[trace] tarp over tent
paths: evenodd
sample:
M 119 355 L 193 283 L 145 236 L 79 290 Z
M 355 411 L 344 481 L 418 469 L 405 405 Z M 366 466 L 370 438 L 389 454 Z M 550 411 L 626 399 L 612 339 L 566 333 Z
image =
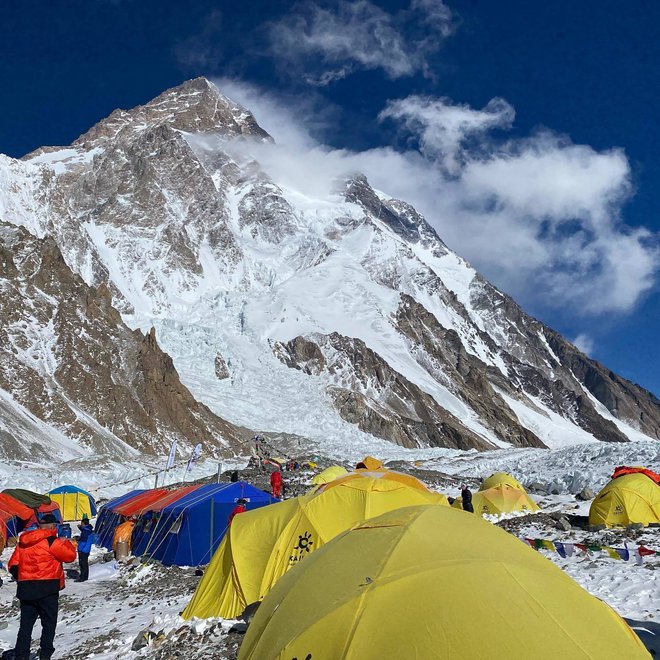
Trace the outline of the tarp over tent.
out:
M 343 466 L 334 465 L 327 468 L 318 474 L 313 477 L 312 482 L 313 485 L 320 485 L 325 484 L 335 479 L 348 473 L 348 472 Z
M 97 544 L 111 551 L 115 527 L 121 523 L 123 519 L 121 514 L 117 513 L 117 509 L 122 505 L 131 502 L 147 491 L 143 489 L 139 489 L 131 491 L 104 504 L 99 511 L 95 526 L 95 532 Z
M 267 508 L 242 514 L 236 517 L 198 586 L 192 600 L 183 614 L 184 618 L 198 617 L 203 618 L 220 616 L 226 618 L 233 618 L 241 614 L 247 605 L 262 598 L 282 575 L 318 548 L 356 523 L 394 509 L 419 504 L 448 505 L 447 498 L 443 495 L 382 478 L 374 478 L 362 472 L 362 478 L 354 479 L 320 492 L 290 499 Z
M 8 495 L 22 503 L 30 508 L 36 508 L 42 504 L 50 504 L 51 500 L 49 496 L 34 492 L 27 489 L 17 488 L 10 489 L 4 489 L 1 493 Z
M 96 516 L 97 512 L 96 504 L 92 495 L 86 491 L 78 487 L 70 485 L 64 485 L 50 491 L 47 495 L 55 502 L 59 504 L 63 520 L 68 521 L 72 521 L 81 520 L 84 515 L 91 519 Z
M 646 526 L 660 523 L 660 485 L 656 484 L 654 480 L 645 474 L 638 472 L 623 475 L 611 480 L 592 501 L 589 513 L 589 523 L 593 525 L 606 525 L 607 527 L 624 526 L 637 523 Z
M 472 502 L 475 514 L 482 515 L 497 515 L 515 512 L 530 512 L 540 510 L 538 505 L 531 499 L 524 489 L 520 489 L 507 485 L 503 485 L 494 487 L 474 493 L 472 497 Z M 455 508 L 462 509 L 462 498 L 458 496 L 452 505 Z
M 521 483 L 514 477 L 508 473 L 500 472 L 495 472 L 483 481 L 479 487 L 479 491 L 484 491 L 494 487 L 506 485 L 521 490 L 525 490 Z
M 360 524 L 333 540 L 280 580 L 262 602 L 249 627 L 239 653 L 239 660 L 310 658 L 341 660 L 349 658 L 412 658 L 432 660 L 529 658 L 585 660 L 602 659 L 650 660 L 650 655 L 626 623 L 605 603 L 590 595 L 562 570 L 506 532 L 479 519 L 444 507 L 418 506 L 393 511 Z
M 261 507 L 279 501 L 269 494 L 243 482 L 202 485 L 163 507 L 156 523 L 143 534 L 149 538 L 141 540 L 144 555 L 161 561 L 164 565 L 197 566 L 208 563 L 217 549 L 227 530 L 229 515 L 236 505 L 237 499 L 246 499 L 248 510 Z M 137 555 L 141 550 L 134 545 L 133 552 Z M 246 514 L 237 517 L 231 525 Z

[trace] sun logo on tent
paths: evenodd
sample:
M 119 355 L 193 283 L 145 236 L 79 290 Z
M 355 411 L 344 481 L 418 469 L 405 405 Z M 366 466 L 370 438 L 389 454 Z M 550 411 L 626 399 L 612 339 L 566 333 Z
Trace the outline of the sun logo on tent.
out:
M 294 546 L 293 551 L 289 558 L 289 564 L 291 565 L 301 560 L 308 553 L 312 551 L 313 542 L 311 533 L 306 532 L 302 535 L 299 535 L 297 544 Z
M 298 550 L 300 553 L 307 552 L 307 553 L 311 552 L 311 546 L 313 545 L 312 536 L 309 532 L 305 532 L 304 535 L 300 535 L 298 538 L 298 544 L 294 548 L 294 550 Z
M 617 504 L 614 509 L 614 514 L 615 514 L 619 515 L 623 513 L 623 508 L 621 505 Z

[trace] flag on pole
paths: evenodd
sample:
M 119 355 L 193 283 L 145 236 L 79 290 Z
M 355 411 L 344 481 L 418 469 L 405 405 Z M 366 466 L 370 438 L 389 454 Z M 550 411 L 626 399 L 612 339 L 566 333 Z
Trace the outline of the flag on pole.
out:
M 198 443 L 193 450 L 193 451 L 188 462 L 187 469 L 188 472 L 192 470 L 193 465 L 201 455 L 202 447 L 201 443 Z
M 175 439 L 172 443 L 169 454 L 166 466 L 166 470 L 170 469 L 174 466 L 175 462 L 177 445 L 177 440 Z

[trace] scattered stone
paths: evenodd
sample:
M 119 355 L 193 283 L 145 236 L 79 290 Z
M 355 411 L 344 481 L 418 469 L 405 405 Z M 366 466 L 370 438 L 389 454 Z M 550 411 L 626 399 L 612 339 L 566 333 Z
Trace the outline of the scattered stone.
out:
M 150 630 L 146 629 L 140 632 L 136 637 L 133 642 L 131 648 L 134 651 L 138 651 L 150 645 L 152 641 L 157 635 Z
M 576 499 L 583 501 L 588 501 L 594 499 L 595 495 L 594 491 L 588 487 L 584 487 L 576 496 Z
M 558 520 L 556 524 L 556 528 L 559 530 L 566 531 L 570 531 L 571 529 L 571 525 L 567 518 L 563 517 Z
M 538 481 L 534 481 L 529 484 L 526 488 L 527 491 L 535 494 L 544 495 L 548 495 L 545 485 Z

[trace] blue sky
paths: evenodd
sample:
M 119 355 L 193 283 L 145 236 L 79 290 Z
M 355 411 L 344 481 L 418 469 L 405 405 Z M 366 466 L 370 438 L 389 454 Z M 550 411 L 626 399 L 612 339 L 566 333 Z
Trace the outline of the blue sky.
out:
M 660 3 L 637 2 L 632 9 L 610 0 L 540 3 L 519 0 L 359 2 L 179 2 L 163 0 L 31 1 L 10 0 L 2 5 L 0 72 L 0 152 L 18 157 L 43 144 L 66 144 L 117 107 L 129 108 L 188 78 L 207 74 L 253 108 L 259 120 L 300 158 L 308 147 L 364 168 L 372 180 L 392 194 L 404 195 L 428 216 L 446 242 L 536 316 L 579 344 L 618 373 L 660 394 L 659 299 L 657 284 L 660 178 L 657 147 L 660 142 Z

